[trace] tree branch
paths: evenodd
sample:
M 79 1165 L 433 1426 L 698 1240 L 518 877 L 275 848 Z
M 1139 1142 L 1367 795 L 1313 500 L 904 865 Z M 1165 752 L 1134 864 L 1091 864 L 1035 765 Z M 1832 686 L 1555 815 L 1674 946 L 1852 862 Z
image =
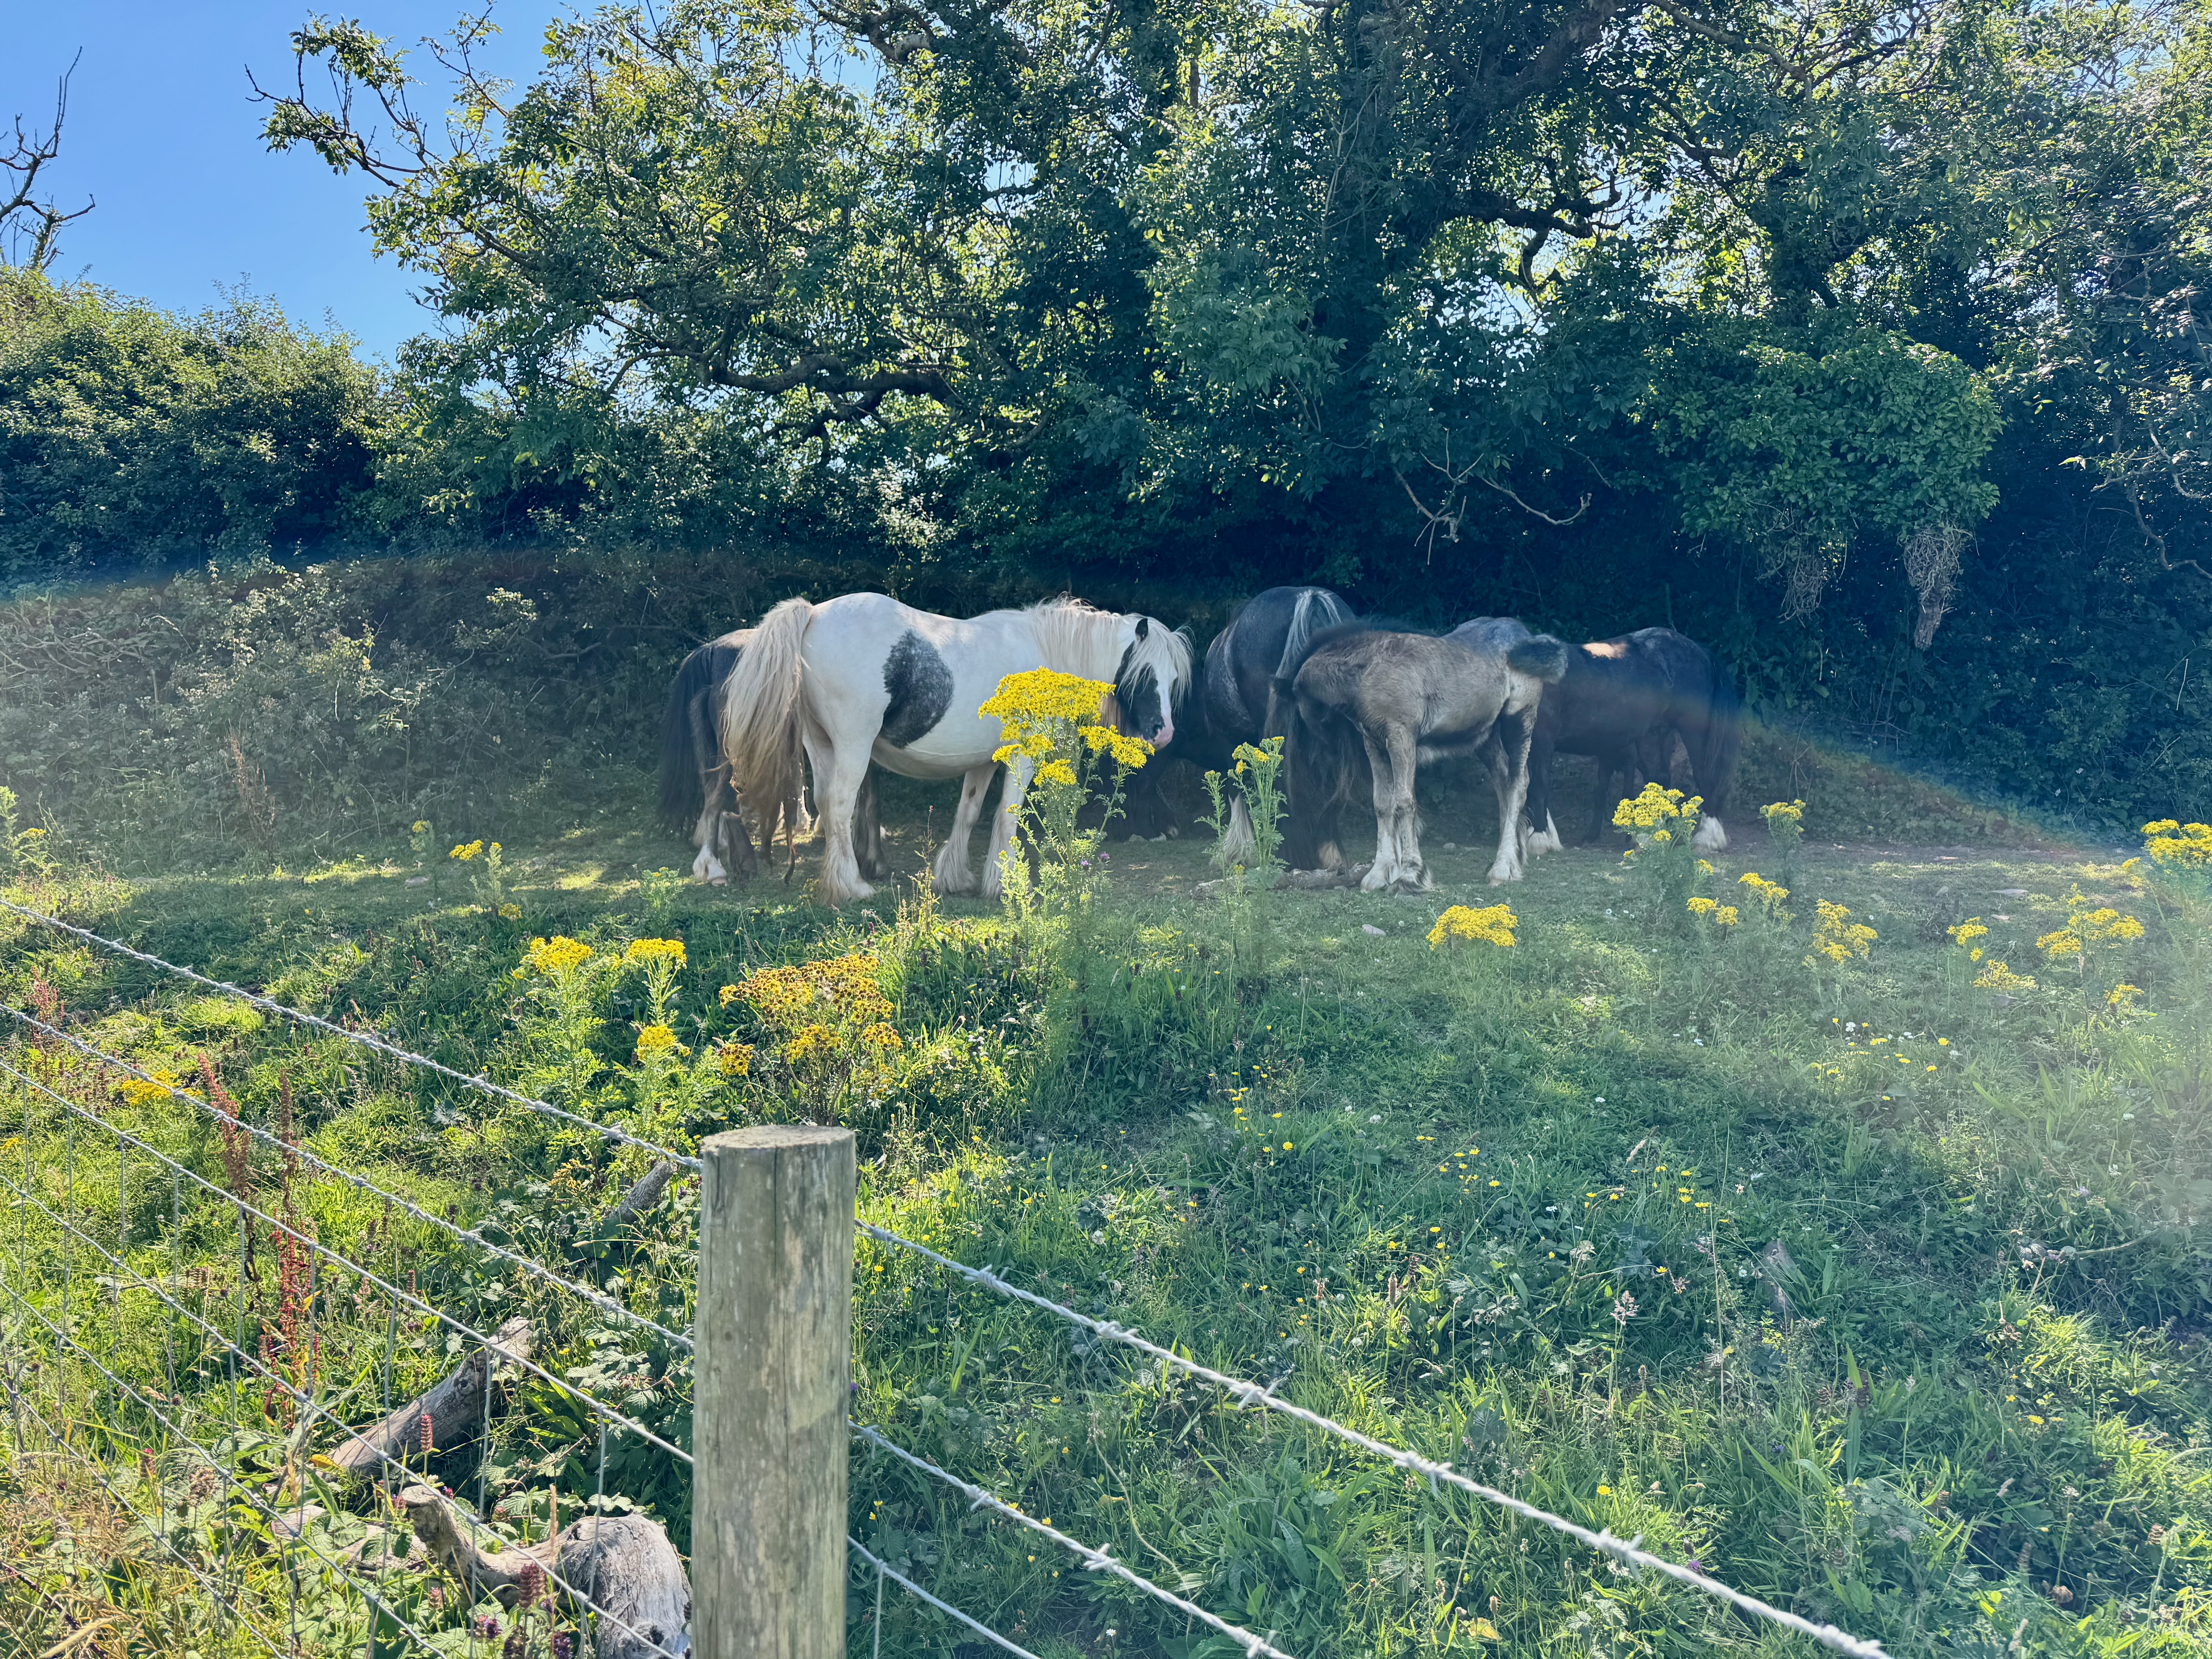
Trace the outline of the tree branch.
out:
M 42 134 L 34 128 L 27 131 L 21 116 L 15 117 L 12 149 L 0 155 L 0 264 L 35 270 L 46 270 L 58 255 L 58 235 L 63 226 L 89 213 L 96 204 L 92 198 L 74 212 L 64 211 L 50 198 L 42 202 L 34 198 L 40 174 L 59 154 L 70 84 L 82 52 L 58 80 L 55 112 L 51 127 Z M 27 255 L 13 257 L 27 241 Z

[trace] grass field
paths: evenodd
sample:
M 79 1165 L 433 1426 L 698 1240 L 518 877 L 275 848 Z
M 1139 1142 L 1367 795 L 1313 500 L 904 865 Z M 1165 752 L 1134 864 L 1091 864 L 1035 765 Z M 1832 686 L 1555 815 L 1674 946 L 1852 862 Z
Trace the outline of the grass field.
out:
M 1480 816 L 1447 801 L 1430 813 L 1433 895 L 1274 892 L 1245 908 L 1192 891 L 1214 878 L 1205 835 L 1124 845 L 1053 978 L 999 907 L 895 890 L 835 915 L 777 879 L 708 890 L 652 873 L 689 855 L 628 807 L 528 824 L 440 824 L 384 860 L 218 879 L 21 866 L 5 895 L 664 1141 L 832 1109 L 860 1135 L 865 1216 L 1281 1391 L 1296 1401 L 1909 1655 L 2212 1650 L 2207 1351 L 2206 903 L 2106 848 L 1873 844 L 1817 821 L 1790 855 L 1747 821 L 1702 884 L 1741 917 L 1723 930 L 1607 848 L 1570 848 L 1493 894 Z M 1810 1646 L 1185 1382 L 868 1244 L 856 1260 L 856 1418 L 1302 1656 L 1811 1651 Z M 284 1505 L 319 1490 L 280 1395 L 233 1389 L 213 1343 L 52 1222 L 63 1212 L 202 1311 L 269 1331 L 268 1361 L 354 1421 L 451 1368 L 455 1339 L 342 1273 L 301 1293 L 267 1247 L 242 1281 L 234 1206 L 187 1193 L 29 1090 L 0 1091 L 0 1170 L 15 1182 L 0 1263 L 18 1294 L 222 1448 L 221 1486 L 11 1301 L 4 1335 L 10 1388 L 52 1416 L 73 1456 L 18 1419 L 0 1505 L 0 1643 L 26 1653 L 240 1655 L 184 1568 L 115 1503 L 159 1504 L 185 1558 L 225 1569 L 311 1653 L 362 1653 L 366 1621 L 314 1572 L 290 1581 L 229 1474 Z M 681 1182 L 629 1233 L 597 1224 L 645 1156 L 458 1091 L 10 919 L 0 919 L 7 1003 L 67 1008 L 74 1033 L 195 1088 L 202 1057 L 251 1123 L 474 1225 L 679 1328 L 690 1318 L 692 1188 Z M 604 1391 L 679 1443 L 690 1427 L 683 1357 L 263 1148 L 234 1168 L 205 1115 L 17 1041 L 7 1060 L 232 1192 L 241 1177 L 338 1254 L 379 1263 L 471 1323 L 534 1313 L 554 1374 Z M 855 1457 L 852 1525 L 872 1550 L 1048 1658 L 1231 1652 L 885 1461 Z M 486 1440 L 433 1453 L 431 1473 L 537 1532 L 592 1499 L 596 1432 L 550 1384 L 523 1382 Z M 799 1054 L 750 975 L 861 953 L 896 1038 Z M 666 1455 L 618 1437 L 605 1489 L 689 1537 L 689 1488 Z M 394 1598 L 453 1651 L 489 1651 L 449 1583 L 403 1574 Z M 896 1589 L 884 1602 L 884 1652 L 985 1652 Z M 951 800 L 899 787 L 888 795 L 896 856 L 915 868 Z M 1441 912 L 1510 902 L 1517 943 L 1430 945 Z M 2036 943 L 2107 906 L 2143 931 L 2060 957 Z M 1818 900 L 1879 936 L 1838 962 L 1814 953 Z M 378 1500 L 332 1487 L 324 1541 L 349 1548 Z M 1785 877 L 1790 923 L 1765 921 L 1743 873 Z M 872 1583 L 855 1578 L 852 1650 L 872 1650 Z M 530 946 L 563 935 L 592 953 L 562 966 Z M 680 939 L 684 960 L 629 951 L 635 939 Z M 448 848 L 500 838 L 500 868 Z

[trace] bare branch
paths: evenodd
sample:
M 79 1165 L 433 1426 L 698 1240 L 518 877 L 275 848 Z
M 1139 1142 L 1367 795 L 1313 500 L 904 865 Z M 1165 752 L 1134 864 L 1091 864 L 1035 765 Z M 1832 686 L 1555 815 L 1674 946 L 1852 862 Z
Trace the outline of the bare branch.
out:
M 26 128 L 21 115 L 14 118 L 12 148 L 0 154 L 0 263 L 33 270 L 46 270 L 58 256 L 58 235 L 62 227 L 89 213 L 96 204 L 88 197 L 84 206 L 71 212 L 61 209 L 51 197 L 40 202 L 36 195 L 40 173 L 59 155 L 70 82 L 82 57 L 81 52 L 58 80 L 55 112 L 52 125 L 45 132 Z

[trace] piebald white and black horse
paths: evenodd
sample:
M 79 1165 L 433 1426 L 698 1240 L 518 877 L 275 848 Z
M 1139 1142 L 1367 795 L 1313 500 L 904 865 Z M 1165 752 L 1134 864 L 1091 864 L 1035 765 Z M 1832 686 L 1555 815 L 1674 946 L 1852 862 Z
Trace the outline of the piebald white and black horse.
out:
M 1321 630 L 1355 620 L 1350 604 L 1329 589 L 1310 586 L 1281 586 L 1262 591 L 1240 605 L 1211 642 L 1195 670 L 1174 757 L 1206 770 L 1230 771 L 1237 746 L 1285 734 L 1284 716 L 1278 709 L 1277 684 L 1302 659 L 1313 637 Z M 1166 815 L 1157 769 L 1147 767 L 1129 785 L 1127 822 L 1132 834 L 1152 834 Z M 1241 793 L 1235 796 L 1224 844 L 1228 859 L 1249 860 L 1255 850 L 1252 828 Z
M 1565 674 L 1544 693 L 1531 751 L 1527 806 L 1532 851 L 1555 849 L 1562 844 L 1552 812 L 1551 772 L 1555 752 L 1593 757 L 1600 768 L 1598 809 L 1588 840 L 1603 834 L 1616 800 L 1638 793 L 1647 780 L 1667 781 L 1674 739 L 1680 736 L 1705 804 L 1694 842 L 1703 851 L 1719 851 L 1729 844 L 1722 819 L 1732 791 L 1741 738 L 1741 702 L 1729 675 L 1703 647 L 1669 628 L 1652 628 L 1569 648 Z M 1486 649 L 1500 649 L 1533 635 L 1516 618 L 1488 617 L 1462 624 L 1449 637 Z
M 781 602 L 763 619 L 723 684 L 720 733 L 734 782 L 747 800 L 781 800 L 793 793 L 802 749 L 811 770 L 826 847 L 820 893 L 832 905 L 869 896 L 852 844 L 855 803 L 871 761 L 903 776 L 963 780 L 958 810 L 933 872 L 941 891 L 994 893 L 1030 772 L 1026 759 L 1009 766 L 980 880 L 970 867 L 968 844 L 1003 740 L 1000 723 L 976 713 L 1006 676 L 1043 667 L 1110 684 L 1121 728 L 1163 749 L 1175 738 L 1175 708 L 1191 677 L 1188 641 L 1149 617 L 1102 611 L 1068 598 L 961 620 L 917 611 L 880 593 L 855 593 L 817 605 L 799 598 Z
M 662 726 L 659 809 L 661 820 L 671 830 L 687 830 L 697 852 L 691 868 L 694 879 L 720 886 L 733 875 L 748 876 L 758 870 L 760 856 L 771 851 L 780 827 L 795 855 L 795 838 L 810 827 L 801 799 L 795 792 L 788 800 L 754 807 L 755 825 L 748 826 L 719 738 L 719 711 L 722 685 L 753 635 L 750 629 L 733 630 L 695 649 L 684 660 L 673 682 Z M 857 865 L 870 880 L 886 873 L 872 772 L 856 798 L 854 836 Z M 754 830 L 757 830 L 761 854 L 755 851 Z
M 1478 754 L 1487 759 L 1499 796 L 1500 841 L 1489 875 L 1493 886 L 1524 873 L 1523 818 L 1531 744 L 1541 701 L 1565 669 L 1567 647 L 1550 636 L 1528 636 L 1492 651 L 1449 638 L 1352 624 L 1319 634 L 1287 678 L 1282 691 L 1288 713 L 1289 806 L 1285 852 L 1293 866 L 1340 867 L 1338 842 L 1342 809 L 1353 795 L 1364 755 L 1376 818 L 1376 854 L 1361 884 L 1366 890 L 1425 890 L 1433 885 L 1420 854 L 1414 785 L 1419 763 Z

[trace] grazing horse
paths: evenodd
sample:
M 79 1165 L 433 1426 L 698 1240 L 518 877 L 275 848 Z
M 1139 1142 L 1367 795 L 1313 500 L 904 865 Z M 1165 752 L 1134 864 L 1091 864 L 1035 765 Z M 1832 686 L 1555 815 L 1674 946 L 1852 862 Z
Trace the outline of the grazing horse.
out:
M 720 744 L 716 712 L 724 682 L 753 635 L 752 629 L 737 629 L 701 646 L 686 656 L 672 684 L 662 727 L 659 813 L 668 829 L 689 827 L 696 854 L 692 867 L 693 879 L 721 885 L 732 875 L 750 876 L 760 863 Z M 884 872 L 881 836 L 872 774 L 863 785 L 855 805 L 856 858 L 862 872 L 874 879 Z M 761 851 L 770 851 L 780 824 L 795 854 L 796 836 L 809 827 L 802 802 L 795 793 L 769 810 L 757 811 Z
M 1100 611 L 1069 598 L 962 620 L 918 611 L 880 593 L 853 593 L 820 604 L 787 599 L 766 615 L 723 684 L 720 738 L 734 780 L 746 799 L 784 799 L 794 791 L 801 747 L 811 769 L 826 845 L 820 893 L 833 906 L 871 896 L 856 861 L 851 835 L 855 801 L 871 761 L 902 775 L 924 779 L 963 778 L 959 806 L 933 872 L 941 891 L 998 893 L 1000 855 L 1010 844 L 1031 767 L 1024 757 L 1009 766 L 981 881 L 970 869 L 968 845 L 1003 741 L 1000 722 L 976 714 L 1005 676 L 1043 667 L 1111 684 L 1118 721 L 1126 732 L 1164 749 L 1175 737 L 1174 709 L 1190 678 L 1189 642 L 1148 617 Z
M 1616 778 L 1626 778 L 1626 794 L 1637 794 L 1647 779 L 1665 779 L 1674 738 L 1680 737 L 1704 800 L 1704 815 L 1693 838 L 1701 851 L 1720 851 L 1729 844 L 1721 817 L 1732 789 L 1740 743 L 1741 704 L 1730 678 L 1704 647 L 1673 629 L 1653 628 L 1570 648 L 1565 676 L 1544 695 L 1531 753 L 1527 811 L 1535 831 L 1528 842 L 1533 851 L 1562 845 L 1550 808 L 1552 759 L 1556 751 L 1594 757 L 1600 766 L 1598 811 L 1588 840 L 1596 838 L 1609 823 Z M 1451 638 L 1492 648 L 1531 635 L 1514 618 L 1479 618 L 1454 629 Z
M 1475 753 L 1486 754 L 1500 791 L 1500 842 L 1489 876 L 1493 886 L 1523 874 L 1522 824 L 1530 749 L 1539 705 L 1549 685 L 1565 672 L 1567 647 L 1550 636 L 1531 636 L 1492 652 L 1438 636 L 1351 626 L 1320 634 L 1288 677 L 1290 841 L 1315 864 L 1333 868 L 1343 861 L 1336 844 L 1342 809 L 1352 793 L 1364 749 L 1376 817 L 1376 854 L 1361 884 L 1366 890 L 1425 890 L 1433 884 L 1420 855 L 1413 785 L 1419 763 Z
M 1334 592 L 1319 586 L 1285 586 L 1268 588 L 1240 605 L 1211 642 L 1195 672 L 1188 698 L 1188 713 L 1179 735 L 1176 758 L 1191 762 L 1202 770 L 1230 771 L 1237 746 L 1284 734 L 1276 684 L 1299 660 L 1316 632 L 1354 620 L 1352 607 Z M 1127 822 L 1133 835 L 1164 814 L 1157 772 L 1147 767 L 1131 781 Z M 1243 795 L 1235 793 L 1223 845 L 1226 858 L 1249 861 L 1256 847 Z

